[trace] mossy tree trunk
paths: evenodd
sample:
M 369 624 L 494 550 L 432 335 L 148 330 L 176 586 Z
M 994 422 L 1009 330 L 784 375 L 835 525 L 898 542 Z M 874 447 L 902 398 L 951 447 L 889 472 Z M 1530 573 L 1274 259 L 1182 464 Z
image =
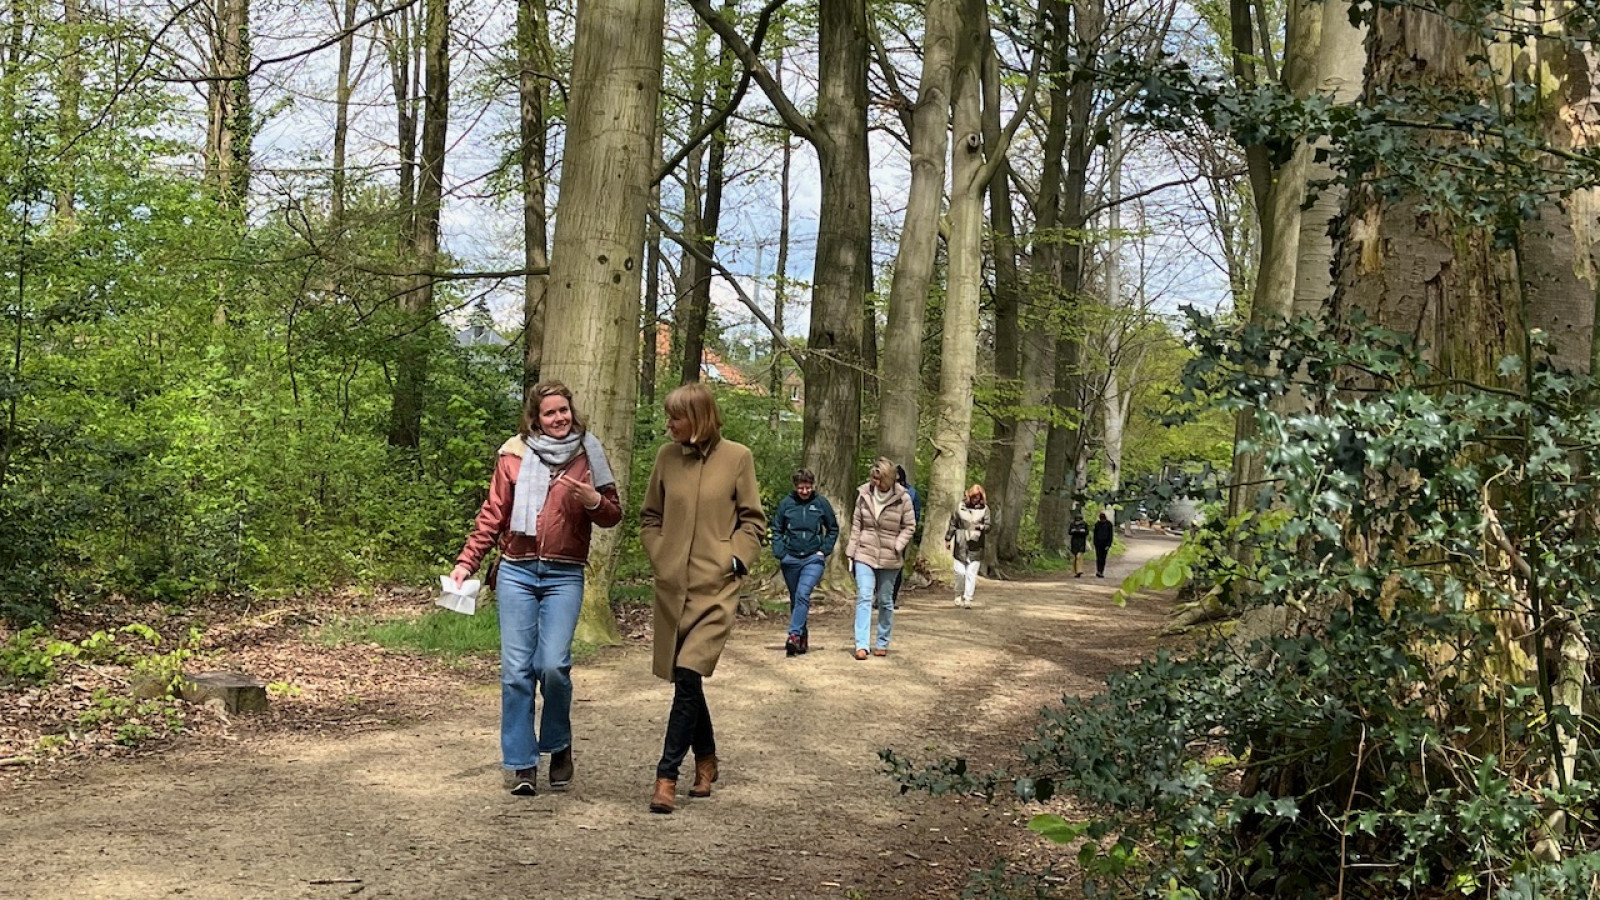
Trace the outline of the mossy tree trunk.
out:
M 578 6 L 570 101 L 552 253 L 541 375 L 568 383 L 606 450 L 621 496 L 629 496 L 638 373 L 640 302 L 647 210 L 653 182 L 658 103 L 662 78 L 664 6 L 661 0 L 586 0 Z M 611 644 L 621 639 L 609 600 L 618 539 L 617 529 L 602 529 L 595 533 L 577 638 L 591 644 Z

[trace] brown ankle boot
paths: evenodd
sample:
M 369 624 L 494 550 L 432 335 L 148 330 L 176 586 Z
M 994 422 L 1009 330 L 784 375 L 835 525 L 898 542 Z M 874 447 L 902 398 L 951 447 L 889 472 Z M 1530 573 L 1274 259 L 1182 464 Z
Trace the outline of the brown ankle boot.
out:
M 695 760 L 695 781 L 689 792 L 690 797 L 702 798 L 710 796 L 712 783 L 718 780 L 718 761 L 715 755 L 703 756 L 697 756 Z
M 669 814 L 674 811 L 674 803 L 676 784 L 676 779 L 658 777 L 655 781 L 654 791 L 649 804 L 650 811 L 654 813 Z

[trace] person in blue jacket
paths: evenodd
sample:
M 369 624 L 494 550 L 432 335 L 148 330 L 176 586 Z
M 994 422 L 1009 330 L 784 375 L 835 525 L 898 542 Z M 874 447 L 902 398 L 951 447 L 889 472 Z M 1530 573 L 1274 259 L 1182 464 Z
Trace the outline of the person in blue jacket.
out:
M 919 494 L 909 483 L 905 468 L 901 465 L 896 465 L 897 483 L 905 488 L 911 500 L 916 527 L 912 542 L 913 547 L 919 544 L 922 528 L 923 513 Z M 904 568 L 897 573 L 893 593 L 893 605 L 896 610 L 901 609 L 900 596 L 901 585 L 904 579 Z M 908 549 L 907 558 L 911 558 L 913 554 Z
M 834 549 L 840 530 L 834 511 L 826 499 L 815 492 L 815 476 L 809 469 L 799 468 L 792 475 L 793 492 L 781 501 L 771 521 L 772 550 L 779 563 L 790 596 L 791 618 L 785 646 L 786 657 L 808 653 L 809 644 L 807 624 L 812 594 L 822 577 L 826 558 Z

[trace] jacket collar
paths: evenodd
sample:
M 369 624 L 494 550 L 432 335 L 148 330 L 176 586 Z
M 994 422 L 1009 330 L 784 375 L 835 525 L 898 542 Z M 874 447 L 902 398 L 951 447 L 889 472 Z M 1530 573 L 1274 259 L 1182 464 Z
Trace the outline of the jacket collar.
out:
M 683 456 L 688 457 L 704 458 L 709 457 L 720 443 L 722 439 L 718 436 L 702 444 L 679 443 Z
M 889 492 L 890 496 L 886 504 L 893 504 L 899 498 L 905 498 L 909 503 L 909 495 L 904 486 L 897 483 L 893 486 Z M 858 487 L 858 496 L 864 498 L 869 498 L 873 489 L 870 479 Z

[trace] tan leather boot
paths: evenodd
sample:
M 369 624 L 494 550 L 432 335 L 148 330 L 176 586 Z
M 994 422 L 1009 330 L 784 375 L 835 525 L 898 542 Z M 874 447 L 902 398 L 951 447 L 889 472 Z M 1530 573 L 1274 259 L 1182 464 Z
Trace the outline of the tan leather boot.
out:
M 676 779 L 658 777 L 655 781 L 654 791 L 648 807 L 652 813 L 669 814 L 674 811 L 674 804 L 676 784 Z
M 711 796 L 711 784 L 718 779 L 718 762 L 715 754 L 703 757 L 697 756 L 695 760 L 695 781 L 689 792 L 690 797 L 702 798 Z

